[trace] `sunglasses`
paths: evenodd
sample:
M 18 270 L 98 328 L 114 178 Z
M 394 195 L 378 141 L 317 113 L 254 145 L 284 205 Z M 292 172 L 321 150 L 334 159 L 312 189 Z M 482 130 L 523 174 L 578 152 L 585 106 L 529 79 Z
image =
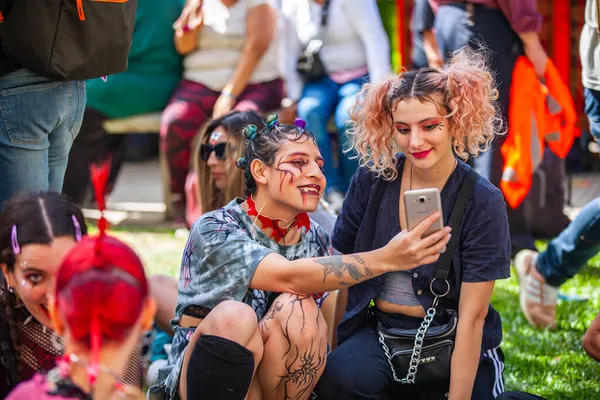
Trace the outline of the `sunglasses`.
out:
M 227 152 L 230 148 L 229 143 L 224 142 L 212 146 L 208 144 L 202 144 L 200 147 L 200 156 L 203 161 L 208 161 L 211 155 L 214 151 L 218 160 L 224 160 L 227 156 Z

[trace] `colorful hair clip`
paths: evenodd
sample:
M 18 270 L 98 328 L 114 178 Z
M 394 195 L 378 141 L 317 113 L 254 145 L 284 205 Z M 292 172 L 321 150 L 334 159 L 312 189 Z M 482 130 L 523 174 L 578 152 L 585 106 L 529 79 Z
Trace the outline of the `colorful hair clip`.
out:
M 236 166 L 238 169 L 245 170 L 248 164 L 246 159 L 243 157 L 242 157 L 238 159 L 236 163 Z
M 252 124 L 248 124 L 244 129 L 243 133 L 246 138 L 250 141 L 254 139 L 258 134 L 257 128 L 256 125 Z
M 306 121 L 300 118 L 296 118 L 294 121 L 294 125 L 298 128 L 300 129 L 298 130 L 304 131 L 306 127 Z
M 265 124 L 268 129 L 271 129 L 276 126 L 279 126 L 278 116 L 275 112 L 268 117 Z
M 12 227 L 11 232 L 11 240 L 12 250 L 15 255 L 19 255 L 21 251 L 20 246 L 18 242 L 17 231 L 17 226 L 15 223 Z
M 80 225 L 75 215 L 71 215 L 71 218 L 74 226 L 75 232 L 75 236 L 76 242 L 81 242 L 82 238 L 82 233 Z

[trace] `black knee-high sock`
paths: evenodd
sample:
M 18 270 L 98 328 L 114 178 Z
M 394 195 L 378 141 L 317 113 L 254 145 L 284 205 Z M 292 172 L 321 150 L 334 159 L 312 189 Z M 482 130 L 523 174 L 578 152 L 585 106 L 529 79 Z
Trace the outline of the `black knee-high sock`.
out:
M 213 400 L 242 400 L 246 395 L 250 386 L 254 369 L 254 360 L 253 353 L 246 348 L 235 342 L 221 337 L 209 335 L 203 335 L 198 340 L 192 352 L 187 369 L 187 399 Z

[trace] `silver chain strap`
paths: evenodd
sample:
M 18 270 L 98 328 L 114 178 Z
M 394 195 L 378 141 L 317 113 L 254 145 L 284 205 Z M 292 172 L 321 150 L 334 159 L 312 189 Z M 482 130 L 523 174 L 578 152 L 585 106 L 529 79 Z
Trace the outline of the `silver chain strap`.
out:
M 378 330 L 379 339 L 391 369 L 395 381 L 401 384 L 414 384 L 417 370 L 421 360 L 421 352 L 425 335 L 435 315 L 438 301 L 438 297 L 436 296 L 431 307 L 427 311 L 423 321 L 418 329 L 416 334 L 408 372 L 405 378 L 399 379 L 392 362 L 392 356 L 388 347 L 385 342 L 383 334 Z

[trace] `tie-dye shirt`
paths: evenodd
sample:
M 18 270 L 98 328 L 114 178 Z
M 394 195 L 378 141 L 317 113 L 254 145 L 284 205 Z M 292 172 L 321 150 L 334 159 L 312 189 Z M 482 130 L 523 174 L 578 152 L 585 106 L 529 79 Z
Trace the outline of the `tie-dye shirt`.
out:
M 178 304 L 176 310 L 176 318 L 173 322 L 175 327 L 184 310 L 189 306 L 199 306 L 211 309 L 224 300 L 232 300 L 243 301 L 255 310 L 259 319 L 263 317 L 277 293 L 271 293 L 249 288 L 250 282 L 259 263 L 269 254 L 278 253 L 290 260 L 331 255 L 331 241 L 324 229 L 312 221 L 309 231 L 303 234 L 300 242 L 294 245 L 284 246 L 275 242 L 253 224 L 252 220 L 241 207 L 242 199 L 235 199 L 223 208 L 205 214 L 194 224 L 184 251 L 180 274 Z M 319 304 L 323 295 L 315 295 Z

